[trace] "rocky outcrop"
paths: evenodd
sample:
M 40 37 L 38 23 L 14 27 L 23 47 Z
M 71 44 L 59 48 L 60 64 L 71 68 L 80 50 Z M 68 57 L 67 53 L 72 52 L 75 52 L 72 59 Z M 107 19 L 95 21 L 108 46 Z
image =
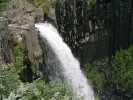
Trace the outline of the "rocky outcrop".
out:
M 40 22 L 44 21 L 44 14 L 42 8 L 36 8 L 30 3 L 26 1 L 28 0 L 11 0 L 10 4 L 7 6 L 3 12 L 0 12 L 0 16 L 2 16 L 8 19 L 10 23 L 11 20 L 12 22 L 12 18 L 13 19 L 24 16 L 30 16 L 34 18 L 35 19 L 34 22 Z
M 0 18 L 0 61 L 2 62 L 3 61 L 9 63 L 10 62 L 14 62 L 14 58 L 13 53 L 10 47 L 10 39 L 8 27 L 8 22 L 5 18 L 1 17 Z
M 38 37 L 38 31 L 36 31 L 35 24 L 35 23 L 44 21 L 44 14 L 42 8 L 36 8 L 30 3 L 26 1 L 28 0 L 12 0 L 10 4 L 7 6 L 3 12 L 0 12 L 0 16 L 2 16 L 6 18 L 8 20 L 1 21 L 0 26 L 0 31 L 2 32 L 1 37 L 0 36 L 2 42 L 1 44 L 1 48 L 4 48 L 4 50 L 1 50 L 0 56 L 2 57 L 2 60 L 6 58 L 6 60 L 11 59 L 13 59 L 12 61 L 10 60 L 10 62 L 14 63 L 15 66 L 20 69 L 23 68 L 23 70 L 20 76 L 21 76 L 21 79 L 25 82 L 33 82 L 31 81 L 41 75 L 40 68 L 42 69 L 44 63 L 42 59 L 43 53 L 41 48 L 40 47 L 40 43 Z M 7 55 L 8 53 L 12 54 L 13 57 L 10 56 L 12 55 Z M 10 46 L 7 44 L 11 44 Z M 42 72 L 44 71 L 42 70 L 41 70 Z M 10 38 L 9 37 L 10 35 Z M 9 41 L 10 40 L 10 43 Z M 14 56 L 14 59 L 13 58 Z
M 46 17 L 46 21 L 50 22 L 50 23 L 56 27 L 57 27 L 56 16 L 55 12 L 55 8 L 51 6 L 50 5 L 49 10 L 45 17 Z
M 56 20 L 54 8 L 50 5 L 50 1 L 49 4 L 47 4 L 49 8 L 48 12 L 45 14 L 44 9 L 45 6 L 39 5 L 41 6 L 36 7 L 31 0 L 11 0 L 11 1 L 7 7 L 1 12 L 0 11 L 0 16 L 3 16 L 4 18 L 0 20 L 0 33 L 1 31 L 0 38 L 0 47 L 1 47 L 0 51 L 0 55 L 2 62 L 4 59 L 4 61 L 13 63 L 20 71 L 23 70 L 20 75 L 22 80 L 25 82 L 32 82 L 32 80 L 37 78 L 41 74 L 40 69 L 44 74 L 46 71 L 43 57 L 45 56 L 45 43 L 43 42 L 42 41 L 38 34 L 38 30 L 37 32 L 35 26 L 35 23 L 43 22 L 46 20 L 56 26 Z
M 34 19 L 35 23 L 46 21 L 47 21 L 51 23 L 55 26 L 57 26 L 56 19 L 55 10 L 53 6 L 52 6 L 50 2 L 47 3 L 46 8 L 45 8 L 45 4 L 44 6 L 43 4 L 37 7 L 36 8 L 30 0 L 11 0 L 11 2 L 6 8 L 3 12 L 0 12 L 0 16 L 2 16 L 8 19 L 10 23 L 11 20 L 12 22 L 12 19 L 22 16 L 32 16 L 35 20 Z M 45 9 L 48 9 L 48 11 L 46 12 L 44 12 L 44 8 Z M 44 2 L 46 2 L 45 0 Z
M 21 43 L 24 54 L 24 58 L 23 58 L 25 62 L 24 61 L 24 66 L 32 67 L 31 68 L 32 72 L 33 70 L 33 76 L 34 74 L 33 78 L 34 78 L 40 74 L 39 71 L 39 67 L 40 63 L 44 63 L 42 61 L 42 50 L 41 50 L 38 38 L 38 35 L 36 29 L 34 25 L 34 18 L 29 16 L 25 16 L 21 17 L 16 18 L 18 19 L 13 19 L 11 23 L 13 23 L 9 25 L 10 34 L 12 37 L 13 42 L 16 41 L 20 43 Z M 30 74 L 29 76 L 31 76 Z

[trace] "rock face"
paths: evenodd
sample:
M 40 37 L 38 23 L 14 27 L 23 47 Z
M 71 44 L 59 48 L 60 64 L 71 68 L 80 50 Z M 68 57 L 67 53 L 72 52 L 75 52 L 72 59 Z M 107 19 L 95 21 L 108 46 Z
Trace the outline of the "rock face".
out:
M 49 3 L 49 9 L 46 15 L 45 12 L 44 14 L 43 7 L 40 6 L 36 8 L 31 2 L 28 2 L 31 0 L 11 0 L 10 4 L 3 10 L 5 11 L 0 12 L 0 16 L 4 17 L 5 18 L 0 18 L 0 33 L 1 31 L 0 38 L 0 48 L 1 46 L 0 52 L 0 56 L 2 61 L 10 62 L 12 63 L 18 68 L 22 70 L 21 68 L 24 67 L 23 71 L 20 76 L 21 76 L 21 79 L 25 82 L 32 82 L 32 80 L 37 78 L 40 74 L 41 73 L 40 70 L 44 73 L 45 73 L 45 62 L 43 58 L 45 55 L 45 43 L 43 42 L 42 41 L 38 34 L 38 32 L 35 27 L 35 23 L 43 22 L 46 20 L 50 22 L 55 26 L 56 26 L 56 21 L 55 12 L 52 6 Z
M 41 50 L 38 38 L 38 35 L 36 29 L 34 25 L 34 18 L 32 17 L 23 16 L 23 17 L 16 19 L 12 20 L 12 24 L 9 25 L 10 34 L 12 37 L 13 41 L 17 41 L 22 44 L 22 48 L 25 56 L 24 56 L 23 60 L 24 58 L 24 64 L 27 68 L 27 66 L 33 71 L 31 71 L 33 75 L 33 77 L 34 79 L 37 74 L 38 77 L 39 73 L 39 64 L 42 63 L 43 63 L 42 60 L 42 48 Z M 28 75 L 28 76 L 32 76 L 32 75 Z M 28 70 L 29 72 L 29 69 Z
M 14 58 L 13 53 L 10 47 L 10 40 L 9 42 L 10 39 L 8 27 L 8 22 L 5 18 L 1 17 L 0 18 L 0 61 L 9 62 L 14 62 Z
M 72 48 L 74 53 L 78 57 L 82 64 L 85 64 L 90 59 L 97 59 L 101 57 L 105 57 L 114 54 L 115 51 L 122 47 L 122 48 L 126 48 L 131 44 L 133 44 L 132 39 L 133 41 L 133 26 L 133 9 L 132 4 L 133 6 L 133 1 L 131 0 L 125 0 L 127 1 L 119 0 L 97 0 L 97 3 L 94 5 L 88 5 L 86 1 L 84 0 L 71 0 L 63 1 L 65 0 L 60 0 L 57 5 L 56 10 L 58 28 L 60 32 L 67 44 Z
M 40 74 L 41 73 L 40 70 L 42 71 L 44 70 L 41 70 L 44 65 L 44 62 L 42 58 L 44 54 L 43 53 L 41 48 L 40 47 L 40 43 L 38 37 L 38 31 L 36 31 L 35 24 L 36 23 L 45 21 L 44 20 L 44 14 L 42 8 L 36 8 L 26 0 L 12 0 L 10 4 L 6 8 L 3 12 L 0 12 L 0 16 L 2 16 L 8 20 L 2 19 L 0 22 L 0 28 L 1 34 L 0 38 L 1 44 L 0 43 L 1 48 L 0 55 L 2 58 L 2 60 L 5 59 L 9 62 L 9 60 L 17 67 L 24 67 L 23 72 L 22 74 L 21 72 L 21 79 L 25 82 L 32 82 L 33 79 L 37 78 Z M 4 49 L 4 50 L 1 49 L 5 48 Z M 7 54 L 10 53 L 10 55 Z M 10 47 L 9 44 L 10 43 Z
M 28 0 L 12 0 L 11 2 L 6 8 L 3 12 L 0 12 L 0 16 L 2 16 L 6 18 L 11 21 L 13 20 L 11 19 L 14 19 L 18 17 L 27 16 L 31 16 L 35 19 L 34 22 L 40 22 L 44 21 L 44 14 L 42 9 L 41 8 L 37 8 L 33 7 L 33 5 L 28 2 L 26 1 Z
M 73 52 L 80 61 L 82 65 L 86 64 L 90 60 L 94 60 L 108 56 L 108 57 L 116 52 L 116 50 L 120 49 L 121 48 L 127 48 L 131 45 L 133 45 L 133 0 L 95 0 L 98 2 L 94 5 L 88 5 L 86 1 L 88 0 L 60 0 L 57 5 L 56 12 L 58 28 L 65 42 L 72 48 Z M 115 92 L 111 90 L 114 84 L 112 83 L 108 83 L 112 86 L 110 88 L 106 89 L 105 87 L 106 91 L 99 90 L 97 95 L 99 95 L 101 91 L 104 93 L 98 97 L 101 100 L 128 100 L 132 99 L 132 95 L 129 90 L 127 94 L 123 93 L 121 94 L 119 90 L 115 93 Z M 107 91 L 112 91 L 110 92 L 105 92 Z M 107 87 L 109 87 L 108 84 Z
M 55 7 L 54 9 L 51 5 L 49 8 L 48 14 L 46 16 L 46 20 L 56 27 L 57 27 L 56 16 L 55 11 Z

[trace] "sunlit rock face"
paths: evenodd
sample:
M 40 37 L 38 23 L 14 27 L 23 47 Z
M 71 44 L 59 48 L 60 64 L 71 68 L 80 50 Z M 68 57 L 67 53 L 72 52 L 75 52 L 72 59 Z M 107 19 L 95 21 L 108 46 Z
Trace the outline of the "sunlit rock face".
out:
M 26 0 L 11 0 L 10 4 L 6 7 L 4 11 L 0 12 L 0 15 L 6 18 L 11 21 L 12 21 L 12 19 L 22 16 L 20 17 L 24 16 L 28 16 L 31 17 L 32 16 L 35 20 L 37 22 L 42 22 L 44 20 L 44 16 L 43 11 L 41 8 L 37 8 L 33 7 L 33 5 Z
M 97 3 L 94 5 L 89 5 L 83 0 L 69 0 L 65 1 L 61 0 L 57 5 L 56 10 L 56 14 L 57 18 L 58 28 L 65 41 L 70 45 L 73 50 L 73 51 L 77 57 L 78 57 L 82 64 L 84 64 L 90 59 L 96 59 L 102 57 L 103 57 L 114 54 L 115 51 L 121 47 L 126 48 L 131 44 L 133 44 L 132 40 L 133 38 L 133 34 L 132 36 L 133 30 L 133 6 L 132 8 L 133 1 L 131 0 L 125 0 L 127 1 L 121 0 L 97 0 Z
M 18 46 L 22 46 L 20 48 L 22 55 L 24 55 L 25 56 L 21 57 L 22 61 L 21 60 L 22 66 L 20 67 L 24 67 L 24 70 L 21 76 L 22 81 L 27 82 L 29 81 L 32 82 L 32 80 L 39 76 L 41 72 L 40 73 L 40 68 L 43 68 L 44 64 L 43 63 L 42 57 L 44 52 L 42 54 L 42 50 L 40 46 L 40 41 L 41 41 L 38 35 L 38 31 L 36 31 L 35 26 L 34 26 L 36 22 L 43 22 L 44 20 L 44 13 L 42 9 L 43 8 L 36 8 L 30 3 L 26 0 L 11 0 L 10 4 L 2 11 L 0 12 L 0 16 L 2 16 L 7 19 L 6 27 L 4 23 L 4 29 L 0 29 L 3 34 L 0 34 L 4 36 L 5 39 L 2 40 L 2 43 L 6 44 L 7 46 L 2 47 L 6 50 L 3 51 L 5 52 L 8 50 L 8 52 L 13 55 L 10 55 L 10 56 L 4 53 L 1 53 L 5 55 L 4 57 L 6 58 L 8 57 L 9 61 L 7 62 L 10 62 L 14 64 L 17 68 L 18 65 L 16 64 L 17 58 L 15 54 L 16 51 L 14 51 L 15 45 L 13 45 L 17 43 Z M 10 45 L 9 47 L 7 43 L 11 44 Z M 3 24 L 0 23 L 1 27 Z M 11 50 L 9 49 L 10 46 Z M 2 31 L 3 30 L 5 31 Z M 10 53 L 9 51 L 10 50 Z
M 37 32 L 34 26 L 34 19 L 33 17 L 25 16 L 23 18 L 23 16 L 12 20 L 12 24 L 9 25 L 10 34 L 12 39 L 12 43 L 17 42 L 21 45 L 22 45 L 22 48 L 21 48 L 23 52 L 25 57 L 23 58 L 25 62 L 24 63 L 25 67 L 26 66 L 30 63 L 30 65 L 29 65 L 34 74 L 38 75 L 39 68 L 39 64 L 43 63 L 42 62 L 42 50 L 40 46 L 39 39 Z

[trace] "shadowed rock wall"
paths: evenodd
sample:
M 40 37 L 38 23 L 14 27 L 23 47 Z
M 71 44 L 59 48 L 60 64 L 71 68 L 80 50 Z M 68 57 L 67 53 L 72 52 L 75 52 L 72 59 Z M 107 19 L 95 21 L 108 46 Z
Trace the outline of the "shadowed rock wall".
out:
M 94 5 L 88 5 L 86 1 L 80 0 L 68 0 L 66 1 L 62 0 L 57 4 L 56 8 L 56 12 L 58 28 L 65 41 L 72 49 L 76 57 L 80 60 L 82 64 L 84 64 L 90 60 L 108 56 L 114 54 L 115 51 L 121 48 L 126 48 L 131 44 L 133 44 L 133 5 L 133 1 L 131 0 L 97 0 L 97 3 Z

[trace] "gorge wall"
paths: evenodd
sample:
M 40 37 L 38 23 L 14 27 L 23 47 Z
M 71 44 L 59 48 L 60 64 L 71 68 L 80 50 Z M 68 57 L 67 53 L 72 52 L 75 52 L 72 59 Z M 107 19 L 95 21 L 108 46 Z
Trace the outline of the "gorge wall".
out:
M 1 61 L 3 61 L 7 63 L 13 63 L 14 66 L 21 72 L 20 75 L 22 81 L 25 82 L 31 82 L 35 79 L 39 77 L 41 73 L 45 73 L 45 71 L 44 66 L 45 68 L 43 57 L 45 54 L 44 50 L 42 50 L 43 45 L 45 48 L 45 44 L 42 45 L 41 39 L 39 35 L 38 36 L 38 32 L 35 27 L 35 23 L 43 22 L 46 18 L 44 17 L 44 13 L 42 8 L 40 7 L 37 8 L 32 5 L 32 3 L 30 3 L 26 0 L 11 0 L 11 1 L 7 7 L 2 11 L 0 13 L 1 18 L 0 19 L 0 33 L 1 31 L 0 38 L 0 53 Z
M 7 62 L 11 62 L 15 63 L 16 61 L 23 61 L 23 63 L 18 65 L 30 66 L 31 72 L 29 72 L 33 75 L 27 75 L 34 77 L 38 76 L 39 66 L 44 66 L 44 60 L 42 59 L 45 55 L 44 51 L 45 47 L 37 33 L 38 33 L 35 28 L 34 24 L 39 22 L 43 22 L 47 20 L 54 24 L 58 29 L 64 40 L 71 48 L 76 57 L 78 58 L 82 65 L 86 64 L 89 60 L 93 60 L 101 58 L 112 55 L 117 50 L 121 48 L 127 48 L 131 44 L 133 44 L 133 5 L 133 0 L 97 0 L 96 4 L 89 4 L 84 0 L 59 0 L 56 5 L 54 10 L 51 6 L 46 16 L 41 7 L 36 8 L 30 3 L 26 0 L 12 0 L 10 4 L 6 7 L 4 11 L 0 12 L 0 16 L 4 17 L 4 24 L 3 21 L 3 17 L 0 21 L 1 25 L 0 26 L 1 33 L 2 32 L 0 40 L 1 44 L 0 43 L 1 48 L 0 53 L 2 58 L 1 59 Z M 18 48 L 19 45 L 19 49 L 23 54 L 23 58 L 20 60 L 16 59 L 20 59 L 19 55 L 16 57 L 14 49 L 14 45 Z M 18 42 L 16 46 L 16 41 L 20 41 Z
M 57 27 L 60 33 L 64 40 L 71 48 L 76 57 L 80 61 L 82 66 L 87 63 L 91 60 L 95 60 L 113 55 L 118 49 L 123 48 L 128 48 L 133 42 L 133 0 L 97 0 L 96 4 L 88 4 L 87 0 L 59 0 L 55 6 L 55 9 L 50 6 L 49 10 L 46 14 L 41 6 L 37 7 L 33 6 L 31 2 L 27 2 L 33 0 L 11 0 L 10 4 L 2 11 L 0 13 L 0 61 L 4 61 L 6 63 L 11 63 L 22 72 L 20 74 L 22 82 L 31 82 L 41 76 L 40 74 L 43 73 L 46 78 L 46 82 L 49 81 L 48 74 L 49 76 L 49 70 L 46 69 L 45 62 L 46 52 L 46 48 L 45 43 L 42 39 L 38 34 L 38 32 L 35 28 L 35 23 L 43 22 L 46 20 L 48 21 Z M 123 96 L 122 93 L 116 93 L 120 91 L 113 92 L 112 89 L 115 90 L 117 86 L 113 86 L 114 80 L 112 80 L 112 84 L 110 81 L 112 79 L 107 77 L 107 84 L 104 85 L 105 87 L 99 95 L 101 95 L 102 100 L 109 100 L 107 99 L 102 99 L 108 94 L 110 99 L 110 93 L 116 94 L 115 95 L 124 97 L 128 98 L 132 98 L 132 91 Z M 99 67 L 100 71 L 107 73 L 107 75 L 111 72 L 111 68 L 106 66 L 105 68 L 103 65 Z M 110 77 L 113 74 L 109 74 Z M 119 84 L 119 78 L 118 81 Z
M 80 61 L 83 64 L 87 63 L 90 60 L 108 56 L 114 54 L 115 51 L 121 48 L 126 48 L 131 44 L 133 44 L 133 40 L 132 42 L 133 36 L 133 1 L 131 0 L 97 0 L 96 4 L 94 6 L 93 4 L 89 5 L 88 4 L 85 0 L 71 0 L 63 1 L 65 0 L 60 0 L 56 6 L 56 13 L 58 28 L 66 43 L 70 46 L 73 51 L 75 55 Z

